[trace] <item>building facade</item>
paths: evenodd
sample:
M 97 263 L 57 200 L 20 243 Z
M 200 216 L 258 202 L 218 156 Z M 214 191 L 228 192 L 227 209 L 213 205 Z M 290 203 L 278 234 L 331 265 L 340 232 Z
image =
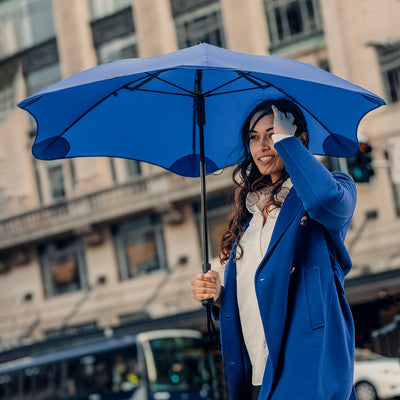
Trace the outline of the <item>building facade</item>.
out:
M 373 176 L 358 184 L 358 204 L 347 242 L 355 266 L 346 281 L 346 291 L 356 321 L 357 343 L 392 356 L 400 345 L 397 332 L 379 336 L 375 331 L 392 321 L 400 311 L 400 29 L 396 17 L 400 12 L 400 1 L 393 0 L 336 0 L 69 0 L 2 0 L 0 6 L 0 348 L 4 358 L 21 347 L 42 345 L 89 335 L 108 335 L 120 331 L 136 331 L 158 327 L 190 327 L 205 330 L 205 311 L 192 299 L 190 281 L 201 268 L 200 205 L 200 184 L 198 180 L 176 176 L 155 166 L 131 160 L 104 158 L 86 158 L 46 162 L 33 159 L 30 150 L 36 130 L 35 122 L 24 112 L 16 108 L 16 103 L 38 90 L 90 67 L 116 59 L 159 55 L 192 45 L 200 41 L 247 53 L 276 55 L 293 58 L 328 70 L 383 97 L 389 104 L 365 116 L 359 127 L 360 138 L 371 147 Z M 214 268 L 220 268 L 217 258 L 219 237 L 230 214 L 231 172 L 228 168 L 220 175 L 207 177 L 212 263 Z M 329 166 L 352 172 L 346 160 L 320 159 Z

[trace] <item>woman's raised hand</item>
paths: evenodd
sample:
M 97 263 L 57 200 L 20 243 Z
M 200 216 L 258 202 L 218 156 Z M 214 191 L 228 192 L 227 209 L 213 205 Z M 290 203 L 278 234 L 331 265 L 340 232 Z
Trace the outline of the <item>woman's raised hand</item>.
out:
M 272 108 L 274 115 L 274 134 L 272 135 L 272 139 L 275 143 L 289 136 L 294 136 L 297 128 L 294 122 L 294 116 L 289 112 L 286 114 L 277 109 L 273 104 L 271 108 Z
M 218 306 L 220 305 L 220 300 L 222 290 L 221 285 L 220 277 L 218 272 L 210 270 L 206 273 L 196 274 L 194 279 L 191 283 L 192 287 L 193 299 L 200 301 L 212 298 L 214 299 L 214 304 Z

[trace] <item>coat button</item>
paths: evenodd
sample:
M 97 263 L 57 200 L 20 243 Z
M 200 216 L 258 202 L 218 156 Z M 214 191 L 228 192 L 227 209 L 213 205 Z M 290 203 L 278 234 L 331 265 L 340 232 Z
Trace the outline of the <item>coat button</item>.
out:
M 300 223 L 301 226 L 305 226 L 306 225 L 308 221 L 308 217 L 307 216 L 303 216 Z

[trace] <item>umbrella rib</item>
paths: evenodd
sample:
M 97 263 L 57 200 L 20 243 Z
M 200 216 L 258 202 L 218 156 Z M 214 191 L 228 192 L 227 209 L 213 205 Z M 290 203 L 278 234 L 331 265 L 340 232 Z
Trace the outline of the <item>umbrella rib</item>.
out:
M 181 93 L 177 93 L 171 92 L 161 91 L 146 89 L 137 89 L 127 88 L 128 90 L 135 91 L 145 92 L 156 93 L 165 94 L 176 95 L 181 96 L 194 97 L 194 95 Z
M 246 73 L 247 74 L 242 73 L 243 76 L 240 76 L 229 81 L 219 86 L 204 93 L 204 97 L 209 97 L 211 94 L 213 92 L 236 81 L 244 77 L 244 75 L 246 75 L 250 74 L 250 72 Z M 238 73 L 238 71 L 234 71 L 237 73 Z
M 168 81 L 164 79 L 159 77 L 158 74 L 162 73 L 160 72 L 166 72 L 164 71 L 160 71 L 156 74 L 154 74 L 147 72 L 146 73 L 146 74 L 165 83 L 181 90 L 185 92 L 190 94 L 191 96 L 195 96 L 195 93 L 180 86 Z M 165 70 L 168 71 L 170 70 Z
M 265 89 L 271 86 L 267 85 L 269 86 L 265 85 L 267 86 L 261 86 L 249 88 L 242 89 L 229 91 L 216 93 L 210 95 L 207 97 L 211 97 L 219 95 L 234 93 L 238 92 L 242 92 L 252 90 Z
M 244 73 L 240 71 L 236 71 L 236 73 L 240 75 L 240 76 L 248 81 L 253 84 L 260 88 L 264 88 L 263 89 L 270 86 L 270 83 L 265 81 L 262 81 L 267 85 L 265 86 L 261 85 L 260 83 L 253 79 L 254 78 L 251 74 L 250 72 L 245 74 Z

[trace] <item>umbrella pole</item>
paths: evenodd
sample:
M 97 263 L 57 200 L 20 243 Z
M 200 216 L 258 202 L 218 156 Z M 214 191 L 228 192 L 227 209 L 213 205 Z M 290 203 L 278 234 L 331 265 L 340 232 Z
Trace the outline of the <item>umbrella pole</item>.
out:
M 206 182 L 206 172 L 204 154 L 204 139 L 203 128 L 201 125 L 200 130 L 200 164 L 201 186 L 201 220 L 203 240 L 203 272 L 206 273 L 211 267 L 209 260 L 208 235 L 207 203 Z
M 204 274 L 211 269 L 211 265 L 209 262 L 208 234 L 207 206 L 206 183 L 206 173 L 204 151 L 204 125 L 199 125 L 200 141 L 200 162 L 201 184 L 201 220 L 203 240 L 203 259 L 202 270 Z M 214 303 L 213 297 L 202 301 L 202 305 L 206 307 L 211 307 Z M 204 105 L 204 97 L 203 99 L 203 107 Z
M 200 167 L 201 189 L 201 215 L 202 237 L 202 243 L 203 263 L 203 272 L 206 273 L 210 268 L 209 260 L 208 237 L 207 205 L 206 182 L 206 174 L 204 144 L 204 125 L 201 120 L 197 119 L 197 123 L 199 127 L 200 145 Z M 204 99 L 197 102 L 199 106 L 199 103 L 203 103 L 204 108 Z M 208 268 L 205 271 L 204 268 Z
M 197 70 L 196 75 L 196 96 L 195 100 L 196 102 L 196 123 L 199 127 L 200 161 L 201 194 L 201 216 L 202 238 L 202 245 L 203 259 L 202 270 L 204 274 L 211 269 L 211 265 L 209 261 L 208 234 L 207 205 L 206 182 L 206 172 L 205 159 L 204 138 L 205 112 L 204 96 L 202 92 L 202 70 Z M 213 306 L 213 299 L 202 300 L 203 306 Z

